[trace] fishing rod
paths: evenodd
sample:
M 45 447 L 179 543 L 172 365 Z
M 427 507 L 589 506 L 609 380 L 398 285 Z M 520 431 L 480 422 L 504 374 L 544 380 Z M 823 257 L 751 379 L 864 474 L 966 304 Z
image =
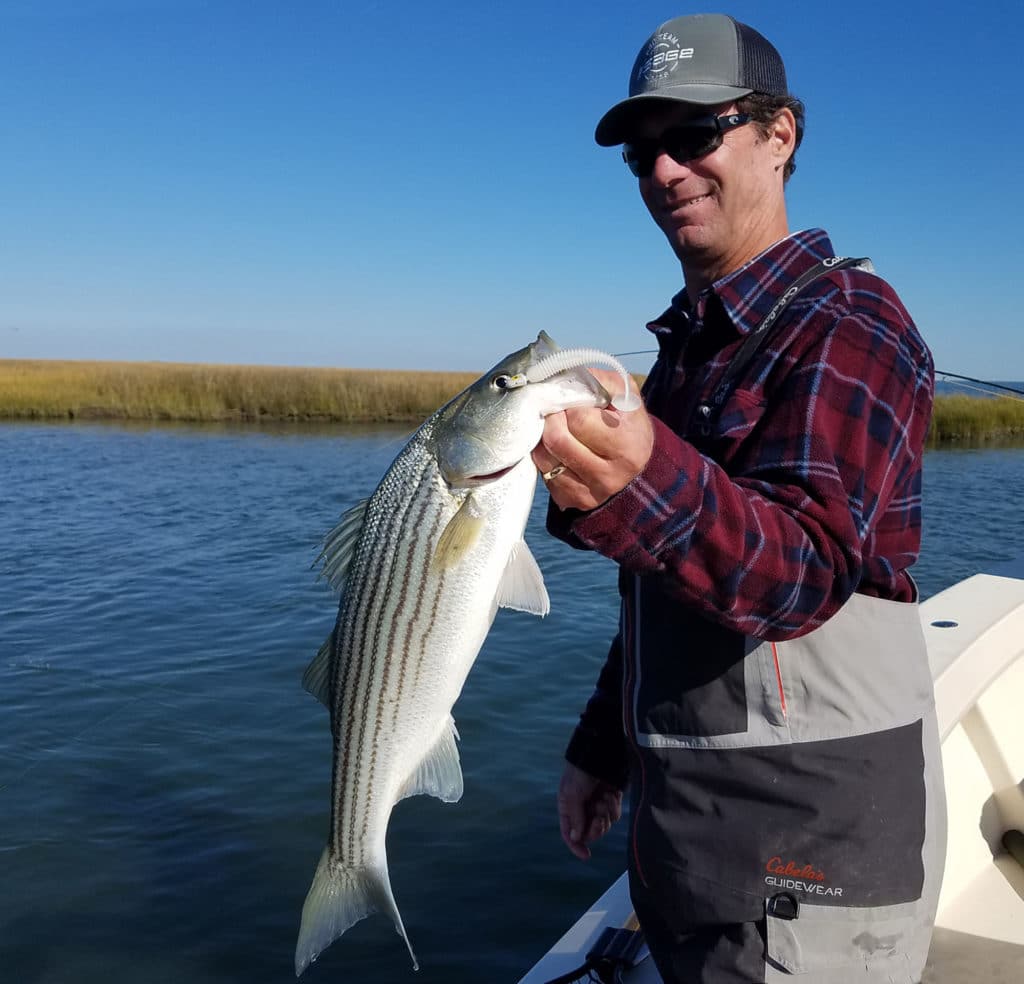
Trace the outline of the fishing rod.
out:
M 1024 390 L 989 381 L 976 379 L 971 377 L 956 374 L 939 370 L 936 370 L 936 375 L 974 383 L 983 386 L 990 387 L 1019 395 L 1024 397 Z M 980 391 L 985 393 L 985 390 Z
M 1024 398 L 1024 390 L 1002 384 L 936 369 L 935 372 L 936 376 L 977 384 L 984 387 L 989 387 L 1018 395 Z M 654 349 L 640 350 L 618 353 L 613 353 L 617 359 L 635 355 L 657 354 L 658 350 Z M 983 388 L 980 392 L 987 392 Z M 1000 394 L 990 393 L 995 396 Z

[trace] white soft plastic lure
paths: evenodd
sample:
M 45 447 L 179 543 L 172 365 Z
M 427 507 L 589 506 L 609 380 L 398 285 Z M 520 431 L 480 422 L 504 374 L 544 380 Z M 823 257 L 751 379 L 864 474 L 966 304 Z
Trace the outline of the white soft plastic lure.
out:
M 613 356 L 597 349 L 585 347 L 576 347 L 555 351 L 522 373 L 506 377 L 503 384 L 504 388 L 511 389 L 543 381 L 559 373 L 578 368 L 601 365 L 610 368 L 619 373 L 624 385 L 624 393 L 611 399 L 611 406 L 621 411 L 633 411 L 641 406 L 640 398 L 625 367 Z

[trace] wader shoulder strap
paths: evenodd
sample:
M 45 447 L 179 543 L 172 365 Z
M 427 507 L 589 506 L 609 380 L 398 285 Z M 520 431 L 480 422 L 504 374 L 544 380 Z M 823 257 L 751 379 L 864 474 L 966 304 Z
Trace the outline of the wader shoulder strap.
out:
M 873 266 L 869 258 L 831 257 L 817 263 L 797 278 L 778 300 L 768 313 L 749 333 L 727 367 L 724 375 L 709 400 L 698 405 L 696 409 L 698 432 L 703 436 L 709 436 L 714 421 L 729 397 L 737 380 L 763 345 L 786 308 L 809 284 L 832 271 L 853 267 L 873 272 Z

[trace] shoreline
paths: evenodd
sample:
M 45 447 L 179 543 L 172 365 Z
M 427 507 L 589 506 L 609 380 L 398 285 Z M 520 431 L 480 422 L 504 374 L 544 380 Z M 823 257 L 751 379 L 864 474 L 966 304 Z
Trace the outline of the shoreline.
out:
M 408 423 L 423 419 L 478 377 L 478 373 L 252 366 L 193 363 L 21 360 L 0 359 L 0 419 L 225 422 Z
M 126 422 L 352 424 L 418 423 L 479 377 L 471 372 L 274 367 L 193 363 L 119 362 L 0 359 L 0 421 L 99 421 Z M 1010 396 L 987 396 L 937 395 L 927 447 L 954 445 L 984 446 L 991 443 L 1024 442 L 1024 400 Z

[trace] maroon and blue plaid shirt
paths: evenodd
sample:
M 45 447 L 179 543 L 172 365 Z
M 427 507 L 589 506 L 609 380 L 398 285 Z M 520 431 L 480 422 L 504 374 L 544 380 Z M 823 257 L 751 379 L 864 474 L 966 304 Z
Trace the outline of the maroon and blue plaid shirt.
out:
M 644 388 L 645 401 L 654 418 L 655 446 L 647 466 L 626 488 L 590 513 L 549 511 L 549 527 L 554 534 L 612 558 L 627 573 L 657 574 L 683 604 L 736 632 L 772 641 L 799 636 L 822 624 L 856 591 L 892 600 L 911 601 L 916 593 L 907 571 L 917 558 L 920 543 L 922 451 L 933 405 L 933 367 L 930 353 L 893 289 L 876 275 L 856 269 L 833 271 L 811 284 L 791 303 L 737 383 L 710 435 L 700 435 L 695 407 L 709 398 L 741 343 L 798 276 L 834 252 L 825 231 L 811 230 L 792 235 L 704 291 L 692 309 L 684 290 L 649 328 L 658 338 L 659 354 Z

